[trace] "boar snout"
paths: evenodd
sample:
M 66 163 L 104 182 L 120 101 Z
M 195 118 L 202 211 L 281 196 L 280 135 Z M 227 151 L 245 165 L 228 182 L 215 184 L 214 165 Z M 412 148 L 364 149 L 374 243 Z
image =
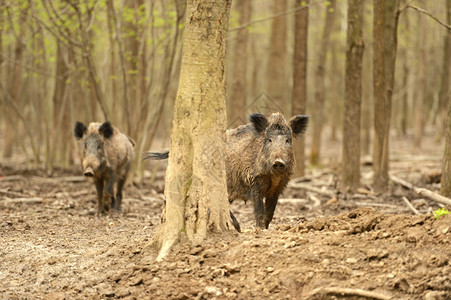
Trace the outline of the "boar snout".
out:
M 94 172 L 92 168 L 90 167 L 89 167 L 84 171 L 83 175 L 84 173 L 84 176 L 88 177 L 92 177 L 94 176 Z
M 275 171 L 281 171 L 285 170 L 286 167 L 285 162 L 281 159 L 279 158 L 275 160 L 272 166 Z

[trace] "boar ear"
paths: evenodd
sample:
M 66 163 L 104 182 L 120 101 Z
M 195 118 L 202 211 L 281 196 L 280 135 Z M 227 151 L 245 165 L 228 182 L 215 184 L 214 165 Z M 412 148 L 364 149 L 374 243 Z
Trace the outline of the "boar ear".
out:
M 290 119 L 289 124 L 295 137 L 296 137 L 301 134 L 301 135 L 304 134 L 307 129 L 309 120 L 309 116 L 307 115 L 296 115 Z
M 87 127 L 82 123 L 77 121 L 75 124 L 74 131 L 74 135 L 77 140 L 81 139 L 86 131 L 87 131 Z
M 250 122 L 251 122 L 258 133 L 260 133 L 264 131 L 268 125 L 268 121 L 266 117 L 263 114 L 257 113 L 253 114 L 252 113 L 249 117 Z
M 113 128 L 110 122 L 108 121 L 102 124 L 99 129 L 99 133 L 105 137 L 107 139 L 109 139 L 113 134 Z

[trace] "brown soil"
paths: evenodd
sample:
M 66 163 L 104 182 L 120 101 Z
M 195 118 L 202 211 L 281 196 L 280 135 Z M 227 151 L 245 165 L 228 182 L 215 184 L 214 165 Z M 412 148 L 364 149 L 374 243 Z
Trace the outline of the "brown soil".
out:
M 338 194 L 337 198 L 306 192 L 298 188 L 289 187 L 278 206 L 269 230 L 254 229 L 251 205 L 236 201 L 231 207 L 245 232 L 213 236 L 200 246 L 180 243 L 163 263 L 155 263 L 156 254 L 148 245 L 160 221 L 163 185 L 162 172 L 158 173 L 156 182 L 151 184 L 147 178 L 143 183 L 128 184 L 125 191 L 122 215 L 95 216 L 96 198 L 93 184 L 81 177 L 78 167 L 48 173 L 40 169 L 28 169 L 23 165 L 2 162 L 0 166 L 0 299 L 7 299 L 207 299 L 369 299 L 373 298 L 400 299 L 451 299 L 451 214 L 435 220 L 431 212 L 439 207 L 436 203 L 418 196 L 405 188 L 392 184 L 388 193 L 378 196 L 365 188 L 355 194 Z M 397 147 L 399 153 L 393 155 L 392 170 L 399 176 L 418 186 L 437 191 L 438 185 L 433 175 L 440 170 L 440 151 L 413 155 L 403 148 L 401 140 Z M 313 169 L 307 174 L 311 185 L 333 191 L 336 183 L 333 169 Z M 423 214 L 414 216 L 401 199 L 405 195 Z M 371 166 L 365 166 L 362 171 L 363 189 L 370 183 Z M 373 293 L 366 296 L 357 296 L 358 292 Z

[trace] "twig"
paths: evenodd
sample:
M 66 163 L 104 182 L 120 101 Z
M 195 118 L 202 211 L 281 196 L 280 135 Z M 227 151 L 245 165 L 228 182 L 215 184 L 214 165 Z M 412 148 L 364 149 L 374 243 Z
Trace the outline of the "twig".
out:
M 392 299 L 392 297 L 379 293 L 367 291 L 360 289 L 343 288 L 337 287 L 326 287 L 322 288 L 318 288 L 314 290 L 310 293 L 310 297 L 316 294 L 331 294 L 348 295 L 352 295 L 359 296 L 367 298 L 378 299 L 387 300 Z
M 282 16 L 299 11 L 299 10 L 306 9 L 314 5 L 322 3 L 327 1 L 317 1 L 319 2 L 312 3 L 308 5 L 300 6 L 293 9 L 288 10 L 262 19 L 252 20 L 249 22 L 236 27 L 232 28 L 228 30 L 230 32 L 239 30 L 245 28 L 254 24 L 266 21 Z
M 408 182 L 400 178 L 393 175 L 390 175 L 390 179 L 394 182 L 405 187 L 409 189 L 414 189 L 415 187 L 415 186 Z
M 322 190 L 318 188 L 313 187 L 307 184 L 303 183 L 290 182 L 289 185 L 290 187 L 303 189 L 309 191 L 323 195 L 330 196 L 328 197 L 333 197 L 334 195 L 335 194 L 331 191 L 328 191 Z
M 314 203 L 313 206 L 314 207 L 320 206 L 321 202 L 320 199 L 319 199 L 314 195 L 310 193 L 308 196 Z
M 432 200 L 445 205 L 451 206 L 451 199 L 448 198 L 436 193 L 426 189 L 422 188 L 416 188 L 414 189 L 416 193 L 422 196 L 424 196 Z
M 420 213 L 410 202 L 406 197 L 402 197 L 402 198 L 407 205 L 414 213 L 414 214 L 419 215 Z
M 423 9 L 413 5 L 407 5 L 407 8 L 411 8 L 421 13 L 425 14 L 433 19 L 441 25 L 448 29 L 449 30 L 451 30 L 451 25 L 445 23 L 440 20 L 427 11 Z

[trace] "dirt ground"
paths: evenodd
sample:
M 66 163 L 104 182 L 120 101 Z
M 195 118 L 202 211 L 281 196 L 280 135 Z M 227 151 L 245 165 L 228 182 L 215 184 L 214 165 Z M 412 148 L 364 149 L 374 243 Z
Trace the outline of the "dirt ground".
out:
M 362 187 L 357 194 L 336 193 L 336 179 L 339 143 L 328 143 L 324 168 L 309 170 L 302 182 L 327 193 L 316 193 L 293 186 L 288 187 L 279 204 L 269 230 L 254 229 L 251 205 L 235 201 L 231 207 L 240 223 L 244 233 L 231 233 L 212 237 L 200 245 L 179 244 L 161 264 L 154 262 L 157 253 L 147 246 L 159 225 L 162 203 L 164 164 L 153 184 L 148 177 L 141 183 L 130 183 L 125 187 L 122 215 L 95 216 L 96 198 L 94 184 L 82 177 L 78 166 L 48 172 L 42 169 L 27 168 L 25 164 L 3 160 L 0 164 L 0 299 L 285 299 L 451 299 L 451 215 L 434 219 L 432 211 L 440 207 L 437 203 L 420 197 L 412 191 L 391 182 L 389 193 L 378 195 L 371 191 L 371 165 L 362 164 Z M 441 167 L 442 145 L 435 144 L 431 133 L 423 150 L 413 148 L 408 138 L 394 140 L 392 150 L 391 173 L 418 186 L 439 191 L 436 175 Z M 414 215 L 403 200 L 404 195 L 422 214 Z

